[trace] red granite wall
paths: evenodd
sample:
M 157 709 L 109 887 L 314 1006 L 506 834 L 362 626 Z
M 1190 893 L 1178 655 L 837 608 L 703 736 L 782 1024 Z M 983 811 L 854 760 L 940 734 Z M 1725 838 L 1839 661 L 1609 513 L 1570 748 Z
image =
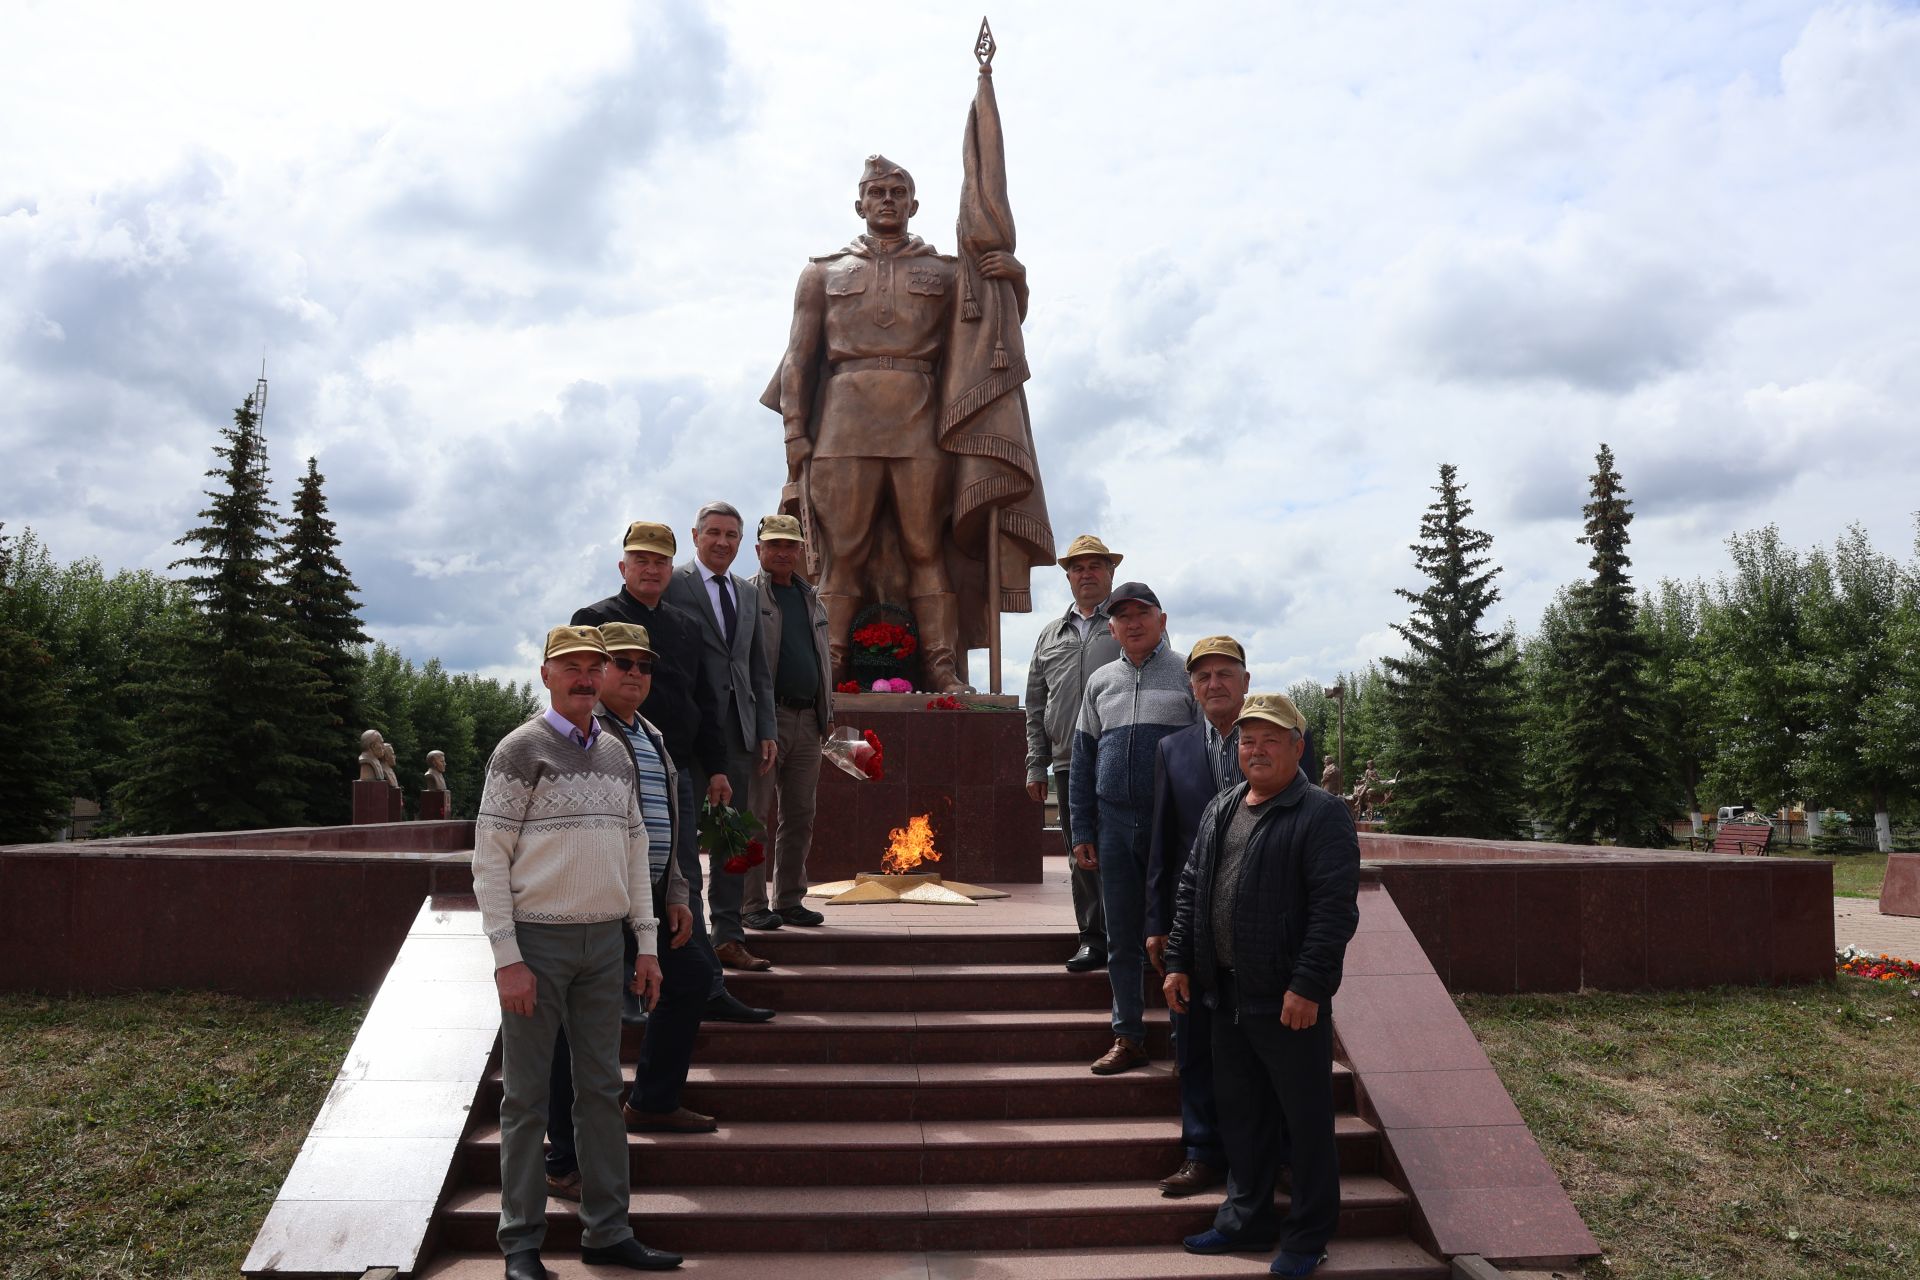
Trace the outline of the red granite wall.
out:
M 258 998 L 350 998 L 376 991 L 426 893 L 472 891 L 465 853 L 334 853 L 310 851 L 363 828 L 313 829 L 306 853 L 293 850 L 294 832 L 249 832 L 232 840 L 271 838 L 261 851 L 174 848 L 158 841 L 18 847 L 0 851 L 0 990 L 60 993 L 186 988 L 226 991 Z
M 1613 858 L 1588 848 L 1580 858 L 1524 859 L 1522 845 L 1496 849 L 1473 866 L 1462 860 L 1380 861 L 1377 872 L 1443 981 L 1451 991 L 1493 993 L 1694 988 L 1720 984 L 1771 985 L 1831 981 L 1835 969 L 1831 865 L 1820 861 L 1637 853 Z M 1373 858 L 1372 842 L 1363 842 L 1363 855 Z
M 1920 916 L 1920 853 L 1893 852 L 1889 856 L 1880 899 L 1880 910 L 1883 914 L 1907 916 Z
M 873 730 L 883 743 L 885 776 L 881 781 L 858 781 L 829 763 L 822 764 L 814 842 L 808 864 L 809 880 L 819 883 L 848 878 L 861 871 L 877 871 L 891 828 L 904 826 L 913 815 L 930 813 L 941 861 L 934 869 L 953 878 L 978 883 L 1038 883 L 1042 878 L 1043 805 L 1026 795 L 1024 716 L 1016 710 L 952 711 L 836 709 L 839 724 Z

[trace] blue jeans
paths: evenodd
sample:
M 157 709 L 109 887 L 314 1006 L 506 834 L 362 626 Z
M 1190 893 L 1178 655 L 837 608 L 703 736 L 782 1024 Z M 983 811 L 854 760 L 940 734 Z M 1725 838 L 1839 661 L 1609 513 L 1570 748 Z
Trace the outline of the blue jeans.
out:
M 1107 970 L 1113 995 L 1113 1025 L 1114 1035 L 1145 1043 L 1143 983 L 1147 967 L 1144 947 L 1145 931 L 1146 881 L 1150 834 L 1147 816 L 1103 800 L 1098 805 L 1096 844 L 1099 863 L 1098 874 L 1107 942 Z
M 1221 1170 L 1227 1165 L 1218 1122 L 1211 1043 L 1213 1011 L 1196 1000 L 1191 1003 L 1189 1013 L 1170 1012 L 1179 1082 L 1182 1116 L 1182 1138 L 1186 1158 Z

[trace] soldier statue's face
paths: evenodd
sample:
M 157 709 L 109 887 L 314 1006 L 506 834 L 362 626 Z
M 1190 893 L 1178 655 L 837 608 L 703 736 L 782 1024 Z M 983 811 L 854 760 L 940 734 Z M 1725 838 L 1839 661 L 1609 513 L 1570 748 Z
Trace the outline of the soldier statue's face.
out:
M 855 203 L 855 211 L 864 219 L 871 234 L 886 236 L 897 236 L 905 233 L 910 219 L 917 213 L 918 205 L 911 186 L 902 175 L 891 174 L 863 183 Z

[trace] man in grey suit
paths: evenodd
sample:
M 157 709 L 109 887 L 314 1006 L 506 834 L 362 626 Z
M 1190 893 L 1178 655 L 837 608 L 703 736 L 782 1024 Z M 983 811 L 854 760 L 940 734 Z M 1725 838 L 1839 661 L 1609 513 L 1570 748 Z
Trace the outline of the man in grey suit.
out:
M 772 676 L 760 622 L 759 588 L 730 571 L 743 535 L 743 517 L 731 504 L 715 501 L 700 508 L 693 531 L 695 559 L 675 568 L 665 596 L 702 621 L 701 675 L 714 694 L 726 747 L 726 772 L 737 805 L 749 797 L 752 779 L 772 768 L 777 748 Z M 747 952 L 741 914 L 744 876 L 726 872 L 718 858 L 711 862 L 708 901 L 715 954 L 727 968 L 754 970 L 770 968 L 770 963 Z M 695 788 L 704 793 L 708 778 L 699 777 Z
M 824 923 L 824 915 L 803 904 L 807 888 L 806 862 L 812 841 L 823 741 L 832 731 L 832 681 L 828 618 L 815 590 L 797 571 L 804 555 L 804 535 L 797 517 L 776 513 L 760 520 L 756 550 L 762 571 L 751 581 L 759 594 L 764 646 L 772 665 L 778 748 L 773 770 L 755 779 L 750 803 L 757 814 L 777 813 L 769 863 L 747 871 L 742 920 L 749 929 L 770 930 L 787 925 L 814 927 Z

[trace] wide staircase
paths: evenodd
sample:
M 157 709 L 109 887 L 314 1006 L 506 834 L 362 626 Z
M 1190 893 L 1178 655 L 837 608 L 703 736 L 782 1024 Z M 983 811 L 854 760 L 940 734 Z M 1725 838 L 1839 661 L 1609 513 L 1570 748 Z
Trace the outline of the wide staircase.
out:
M 709 1025 L 702 1030 L 684 1102 L 721 1120 L 716 1135 L 629 1135 L 634 1230 L 645 1243 L 687 1254 L 685 1272 L 701 1276 L 855 1280 L 1112 1280 L 1265 1274 L 1267 1256 L 1197 1258 L 1180 1250 L 1180 1237 L 1209 1227 L 1219 1196 L 1165 1200 L 1154 1184 L 1180 1163 L 1177 1086 L 1164 1008 L 1149 1012 L 1152 1067 L 1103 1079 L 1087 1068 L 1111 1043 L 1106 974 L 1066 974 L 1060 963 L 1073 944 L 1062 932 L 877 931 L 831 928 L 755 935 L 751 945 L 776 964 L 769 973 L 728 975 L 738 996 L 781 1011 L 767 1026 Z M 1411 1198 L 1384 1175 L 1379 1133 L 1355 1113 L 1352 1074 L 1336 1066 L 1342 1212 L 1323 1277 L 1442 1280 L 1449 1269 L 1410 1238 Z M 435 1225 L 439 1252 L 421 1274 L 451 1280 L 500 1275 L 494 1235 L 499 1204 L 497 1070 L 482 1091 Z M 546 1267 L 567 1280 L 616 1273 L 580 1263 L 574 1205 L 550 1199 Z M 629 1076 L 641 1033 L 629 1028 L 623 1052 Z

